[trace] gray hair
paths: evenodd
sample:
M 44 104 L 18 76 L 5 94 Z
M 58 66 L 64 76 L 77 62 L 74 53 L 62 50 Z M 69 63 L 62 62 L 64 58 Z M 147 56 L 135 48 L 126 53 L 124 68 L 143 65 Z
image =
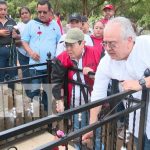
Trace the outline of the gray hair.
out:
M 113 23 L 119 23 L 121 25 L 122 33 L 122 37 L 125 39 L 129 38 L 127 37 L 132 37 L 133 41 L 135 41 L 136 35 L 136 34 L 133 27 L 131 22 L 128 18 L 122 17 L 116 17 L 114 18 L 109 21 L 108 22 L 105 27 L 108 28 L 106 27 L 110 24 L 111 25 Z

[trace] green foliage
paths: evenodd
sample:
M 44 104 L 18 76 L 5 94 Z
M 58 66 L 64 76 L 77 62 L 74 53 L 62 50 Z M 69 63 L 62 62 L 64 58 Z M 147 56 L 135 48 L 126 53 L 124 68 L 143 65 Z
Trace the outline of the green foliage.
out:
M 88 21 L 90 22 L 90 27 L 93 27 L 95 22 L 96 22 L 102 18 L 99 16 L 91 16 Z
M 91 22 L 93 23 L 95 19 L 101 18 L 102 16 L 102 8 L 104 3 L 111 3 L 115 5 L 116 7 L 116 15 L 126 16 L 127 17 L 132 19 L 138 26 L 142 26 L 144 28 L 150 29 L 150 5 L 149 0 L 107 0 L 109 1 L 101 0 L 50 0 L 51 3 L 55 12 L 61 12 L 61 13 L 65 18 L 66 21 L 67 19 L 69 14 L 73 13 L 74 12 L 78 12 L 82 14 L 85 14 L 85 12 L 87 16 L 89 16 Z M 27 6 L 30 8 L 33 15 L 35 18 L 36 12 L 36 8 L 37 0 L 7 0 L 9 8 L 9 13 L 13 18 L 17 18 L 18 16 L 18 11 L 21 6 Z
M 31 11 L 32 17 L 35 18 L 36 14 L 36 10 L 37 2 L 35 1 L 31 1 L 33 2 L 28 3 L 28 5 L 27 5 Z

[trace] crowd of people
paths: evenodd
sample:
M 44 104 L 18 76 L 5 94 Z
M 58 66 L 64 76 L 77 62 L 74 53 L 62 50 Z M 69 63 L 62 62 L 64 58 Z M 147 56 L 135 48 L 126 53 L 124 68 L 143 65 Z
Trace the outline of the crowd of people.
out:
M 17 64 L 22 65 L 44 63 L 47 58 L 47 53 L 51 52 L 51 58 L 53 59 L 52 74 L 52 82 L 56 83 L 53 87 L 52 93 L 56 101 L 56 111 L 60 112 L 64 111 L 64 98 L 62 93 L 63 85 L 67 69 L 73 66 L 83 70 L 83 73 L 77 73 L 71 70 L 68 74 L 68 77 L 91 86 L 91 90 L 88 94 L 88 100 L 85 94 L 85 88 L 81 89 L 81 99 L 80 96 L 80 88 L 75 85 L 75 96 L 73 93 L 73 88 L 71 84 L 68 85 L 69 97 L 67 103 L 70 109 L 77 106 L 106 97 L 107 97 L 107 90 L 110 83 L 111 79 L 115 79 L 121 82 L 122 88 L 124 91 L 131 90 L 139 91 L 134 97 L 139 98 L 141 95 L 141 90 L 144 88 L 150 88 L 150 77 L 144 77 L 144 71 L 148 68 L 150 68 L 150 64 L 149 57 L 150 53 L 148 50 L 150 46 L 150 36 L 146 35 L 136 36 L 135 30 L 130 20 L 124 17 L 115 17 L 115 7 L 111 4 L 105 5 L 102 10 L 104 18 L 96 20 L 91 30 L 89 21 L 87 17 L 75 12 L 69 15 L 68 20 L 68 30 L 65 34 L 64 32 L 60 17 L 60 13 L 53 13 L 52 6 L 48 0 L 39 0 L 37 3 L 37 18 L 31 19 L 31 11 L 26 6 L 19 9 L 20 22 L 16 23 L 13 19 L 8 16 L 8 7 L 6 1 L 0 1 L 0 68 L 16 66 Z M 48 80 L 44 78 L 42 79 L 35 79 L 31 81 L 26 80 L 22 83 L 30 84 L 30 90 L 26 89 L 26 95 L 31 98 L 39 95 L 40 91 L 38 90 L 43 83 L 43 89 Z M 96 122 L 99 114 L 101 110 L 101 106 L 99 106 L 90 110 L 90 118 L 88 123 L 85 119 L 89 114 L 86 112 L 82 112 L 82 127 L 86 126 L 87 124 Z M 28 69 L 22 69 L 22 77 L 28 77 L 47 73 L 46 66 L 39 66 Z M 150 126 L 150 111 L 148 111 L 148 115 L 146 127 L 145 144 L 144 150 L 148 150 L 150 146 L 150 133 L 148 130 Z M 11 80 L 18 72 L 6 72 L 0 69 L 0 82 L 6 81 L 6 74 L 8 74 Z M 135 142 L 138 137 L 139 112 L 137 111 L 136 117 Z M 47 110 L 47 95 L 45 91 L 42 95 L 42 100 L 45 110 Z M 93 136 L 93 132 L 90 132 L 81 137 L 84 142 Z M 79 128 L 78 116 L 74 114 L 75 120 L 73 125 L 75 130 Z M 131 133 L 132 131 L 132 125 L 130 120 L 133 120 L 132 113 L 129 118 L 129 127 Z M 101 146 L 100 142 L 96 142 L 96 150 L 100 150 L 100 145 L 104 150 L 103 143 Z M 88 72 L 92 72 L 96 72 L 95 79 L 88 76 Z M 80 145 L 75 144 L 76 149 L 80 149 Z M 75 102 L 73 107 L 73 98 Z M 96 135 L 96 141 L 99 140 Z M 78 102 L 80 98 L 82 102 Z

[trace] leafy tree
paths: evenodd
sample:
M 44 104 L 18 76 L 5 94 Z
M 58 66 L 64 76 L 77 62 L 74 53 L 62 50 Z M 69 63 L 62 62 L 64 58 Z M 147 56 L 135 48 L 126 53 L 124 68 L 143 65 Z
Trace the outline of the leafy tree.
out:
M 125 16 L 132 19 L 137 25 L 142 27 L 144 29 L 150 29 L 150 16 L 149 18 L 150 10 L 150 5 L 149 0 L 107 0 L 109 1 L 101 0 L 50 0 L 51 3 L 55 12 L 59 11 L 67 20 L 68 15 L 74 12 L 78 12 L 82 14 L 82 15 L 86 15 L 90 18 L 92 18 L 91 20 L 95 18 L 98 18 L 102 16 L 102 8 L 104 3 L 111 3 L 115 5 L 116 7 L 116 15 Z M 7 0 L 9 8 L 9 13 L 13 18 L 17 18 L 18 16 L 18 9 L 22 6 L 27 6 L 30 8 L 33 15 L 35 18 L 36 12 L 36 6 L 37 0 Z

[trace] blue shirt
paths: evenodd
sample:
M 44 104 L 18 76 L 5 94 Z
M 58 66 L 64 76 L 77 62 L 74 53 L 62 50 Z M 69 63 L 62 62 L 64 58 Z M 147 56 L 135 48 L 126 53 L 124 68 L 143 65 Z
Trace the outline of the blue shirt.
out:
M 42 23 L 38 22 L 34 20 L 31 20 L 26 26 L 23 32 L 22 37 L 22 41 L 24 41 L 28 43 L 30 47 L 33 51 L 38 53 L 40 56 L 40 60 L 38 61 L 36 61 L 31 58 L 30 59 L 29 64 L 41 63 L 46 62 L 47 57 L 47 53 L 50 52 L 51 54 L 51 58 L 55 57 L 56 47 L 57 44 L 61 36 L 60 28 L 54 20 L 51 21 L 49 25 L 46 25 Z M 40 67 L 36 67 L 36 69 L 41 70 L 47 69 L 46 68 L 46 66 L 38 66 Z

